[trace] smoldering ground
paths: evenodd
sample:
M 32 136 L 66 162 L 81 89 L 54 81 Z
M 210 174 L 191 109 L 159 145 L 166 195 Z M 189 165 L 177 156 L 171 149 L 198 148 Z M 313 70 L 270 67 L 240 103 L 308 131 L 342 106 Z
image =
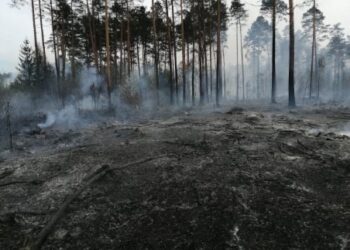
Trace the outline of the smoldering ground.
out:
M 24 149 L 0 160 L 0 199 L 0 229 L 1 235 L 0 246 L 6 250 L 37 242 L 41 234 L 67 201 L 72 200 L 52 228 L 42 247 L 74 249 L 80 248 L 109 249 L 113 248 L 130 249 L 160 248 L 169 249 L 249 249 L 258 246 L 268 249 L 283 249 L 292 246 L 296 248 L 347 249 L 349 242 L 349 194 L 350 138 L 327 131 L 337 125 L 344 124 L 344 116 L 350 116 L 350 108 L 307 108 L 289 111 L 278 107 L 262 105 L 258 108 L 248 106 L 174 113 L 137 121 L 130 120 L 125 124 L 115 121 L 58 133 L 48 129 L 47 133 L 23 137 L 21 143 Z M 85 184 L 100 174 L 107 172 L 89 186 Z M 82 187 L 86 188 L 77 196 L 72 195 Z

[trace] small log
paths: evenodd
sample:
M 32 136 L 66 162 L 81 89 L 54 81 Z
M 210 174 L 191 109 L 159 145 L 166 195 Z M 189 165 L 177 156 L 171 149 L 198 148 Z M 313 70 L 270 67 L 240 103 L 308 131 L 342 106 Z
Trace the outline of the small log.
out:
M 0 173 L 0 180 L 5 178 L 15 172 L 13 171 L 15 170 L 6 170 L 2 173 Z
M 111 171 L 119 171 L 128 168 L 157 159 L 162 158 L 167 155 L 161 155 L 163 156 L 152 157 L 141 159 L 141 160 L 126 164 L 120 167 L 111 168 L 107 165 L 104 165 L 85 179 L 85 183 L 72 194 L 69 196 L 49 222 L 42 230 L 39 235 L 38 238 L 30 248 L 32 250 L 40 250 L 42 245 L 53 230 L 58 221 L 64 216 L 66 211 L 69 206 L 81 193 L 98 180 L 104 176 Z
M 26 184 L 39 185 L 45 182 L 41 180 L 31 180 L 29 181 L 13 181 L 4 183 L 0 183 L 0 187 L 3 187 L 12 185 L 21 184 Z

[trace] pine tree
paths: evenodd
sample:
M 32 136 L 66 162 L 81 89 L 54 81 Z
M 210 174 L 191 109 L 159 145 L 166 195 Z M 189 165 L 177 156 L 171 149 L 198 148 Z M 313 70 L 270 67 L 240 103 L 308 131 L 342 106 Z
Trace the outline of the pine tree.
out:
M 30 45 L 29 41 L 26 39 L 21 47 L 19 59 L 19 63 L 17 67 L 18 72 L 19 72 L 15 81 L 15 84 L 19 86 L 20 87 L 27 87 L 31 88 L 34 87 L 36 78 L 36 74 L 35 69 L 36 71 L 35 58 L 35 53 Z

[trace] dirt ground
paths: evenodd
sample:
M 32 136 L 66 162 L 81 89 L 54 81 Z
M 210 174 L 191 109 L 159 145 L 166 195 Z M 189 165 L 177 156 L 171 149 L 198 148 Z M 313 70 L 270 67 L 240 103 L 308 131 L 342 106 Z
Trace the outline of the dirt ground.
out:
M 41 249 L 350 249 L 350 138 L 346 135 L 350 122 L 350 109 L 321 107 L 287 110 L 271 107 L 257 107 L 225 107 L 219 110 L 181 111 L 137 119 L 126 123 L 111 119 L 76 130 L 62 130 L 54 127 L 41 131 L 26 131 L 15 134 L 15 152 L 0 151 L 0 249 L 14 249 L 27 248 L 39 238 L 40 231 L 46 226 L 70 195 L 80 189 L 89 179 L 89 175 L 102 167 L 115 168 L 95 181 L 74 199 L 59 219 L 43 244 Z M 124 164 L 133 163 L 129 168 Z

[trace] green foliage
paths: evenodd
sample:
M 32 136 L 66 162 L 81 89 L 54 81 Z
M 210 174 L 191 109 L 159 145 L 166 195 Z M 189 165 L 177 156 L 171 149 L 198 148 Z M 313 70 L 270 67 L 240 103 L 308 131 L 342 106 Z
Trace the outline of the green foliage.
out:
M 313 25 L 313 19 L 315 14 L 315 21 L 317 36 L 317 40 L 319 41 L 323 41 L 328 38 L 329 28 L 329 26 L 324 24 L 325 17 L 322 11 L 317 8 L 312 7 L 303 14 L 302 23 L 303 29 L 304 27 L 306 37 L 309 39 L 312 37 Z
M 276 13 L 282 15 L 287 15 L 288 10 L 288 6 L 287 5 L 283 0 L 262 0 L 261 7 L 261 9 L 260 10 L 263 15 L 272 13 L 273 9 L 273 5 L 274 1 L 276 2 Z
M 17 67 L 18 72 L 19 72 L 15 81 L 15 85 L 18 87 L 30 88 L 34 87 L 36 78 L 36 72 L 35 74 L 36 69 L 35 62 L 35 54 L 28 40 L 26 39 L 21 47 L 19 59 L 19 63 Z
M 241 0 L 233 0 L 231 3 L 230 12 L 232 16 L 235 20 L 240 21 L 244 20 L 248 17 L 247 12 L 248 11 L 244 8 L 245 4 L 241 3 Z
M 260 54 L 269 42 L 271 37 L 271 26 L 267 20 L 262 16 L 258 16 L 256 20 L 252 25 L 247 34 L 246 39 L 245 37 L 246 46 L 254 52 L 256 52 Z
M 344 30 L 345 29 L 341 27 L 339 23 L 332 27 L 330 40 L 328 44 L 329 54 L 333 55 L 339 58 L 344 58 L 345 54 L 346 55 L 348 44 L 345 38 Z
M 54 76 L 53 69 L 51 65 L 47 64 L 45 66 L 43 55 L 39 49 L 36 58 L 35 52 L 31 46 L 28 40 L 25 40 L 21 47 L 18 67 L 17 65 L 18 74 L 14 82 L 10 87 L 16 90 L 38 92 L 36 93 L 41 93 L 49 90 L 49 83 L 53 82 Z

